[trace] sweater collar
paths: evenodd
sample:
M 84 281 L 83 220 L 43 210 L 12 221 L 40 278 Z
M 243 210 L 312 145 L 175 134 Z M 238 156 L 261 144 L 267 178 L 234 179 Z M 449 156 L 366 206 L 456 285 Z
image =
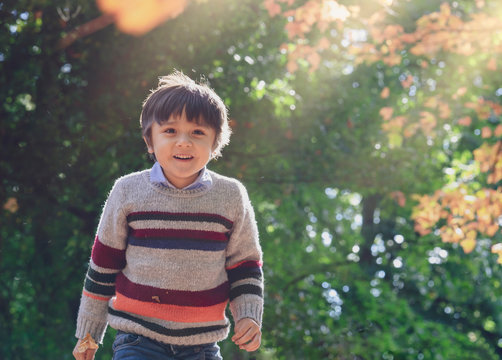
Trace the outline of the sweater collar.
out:
M 165 176 L 159 163 L 155 161 L 155 163 L 151 169 L 150 176 L 150 183 L 171 189 L 178 189 L 173 185 L 169 181 Z M 196 180 L 191 184 L 179 190 L 191 190 L 207 188 L 211 187 L 212 183 L 212 178 L 209 172 L 205 166 L 200 172 Z

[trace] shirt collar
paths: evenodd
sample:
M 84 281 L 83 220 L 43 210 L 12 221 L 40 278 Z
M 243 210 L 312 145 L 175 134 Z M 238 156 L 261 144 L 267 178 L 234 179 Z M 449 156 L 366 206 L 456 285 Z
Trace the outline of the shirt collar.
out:
M 177 188 L 169 182 L 165 176 L 159 163 L 156 161 L 151 170 L 150 175 L 150 179 L 151 183 L 156 184 L 173 189 Z M 204 187 L 209 187 L 212 183 L 212 178 L 205 166 L 200 172 L 196 180 L 191 184 L 183 188 L 182 190 L 189 190 L 198 189 Z

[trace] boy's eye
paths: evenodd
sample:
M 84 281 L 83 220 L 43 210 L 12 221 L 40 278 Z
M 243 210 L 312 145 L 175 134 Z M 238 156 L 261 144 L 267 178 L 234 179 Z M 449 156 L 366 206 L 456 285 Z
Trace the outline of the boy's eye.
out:
M 194 130 L 194 134 L 199 135 L 203 135 L 205 134 L 203 130 Z
M 175 129 L 171 128 L 168 128 L 163 131 L 166 133 L 175 133 Z

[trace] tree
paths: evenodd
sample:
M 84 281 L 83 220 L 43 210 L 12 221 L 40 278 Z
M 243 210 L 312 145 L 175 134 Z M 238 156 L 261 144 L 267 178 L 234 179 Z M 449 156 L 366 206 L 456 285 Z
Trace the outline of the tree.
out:
M 0 203 L 4 205 L 0 226 L 0 333 L 6 344 L 0 356 L 11 359 L 70 358 L 79 295 L 100 208 L 115 177 L 150 165 L 137 127 L 142 98 L 156 85 L 157 77 L 178 68 L 196 78 L 204 75 L 229 107 L 234 133 L 232 142 L 212 168 L 245 182 L 255 207 L 265 256 L 266 300 L 263 345 L 256 357 L 264 359 L 305 358 L 494 359 L 500 357 L 500 268 L 490 250 L 495 240 L 478 238 L 474 250 L 468 256 L 454 243 L 440 243 L 438 234 L 419 235 L 414 226 L 426 217 L 431 225 L 435 218 L 419 215 L 428 208 L 427 197 L 461 177 L 474 197 L 481 188 L 497 190 L 473 160 L 484 163 L 497 140 L 475 134 L 488 126 L 497 137 L 497 73 L 489 70 L 487 77 L 477 66 L 481 62 L 493 69 L 499 58 L 480 51 L 466 57 L 438 45 L 431 54 L 412 53 L 419 32 L 427 40 L 433 22 L 453 27 L 457 14 L 464 27 L 480 13 L 495 14 L 492 2 L 479 9 L 473 1 L 457 1 L 457 8 L 432 1 L 371 2 L 362 6 L 356 2 L 314 1 L 192 1 L 180 13 L 142 35 L 130 36 L 111 23 L 127 12 L 126 3 L 105 15 L 91 2 L 78 6 L 63 2 L 26 1 L 2 4 L 0 41 L 6 50 L 0 54 L 1 94 L 5 101 L 1 111 Z M 225 358 L 248 359 L 228 341 L 221 344 Z M 459 199 L 442 191 L 437 198 L 463 209 Z M 98 357 L 108 358 L 113 334 L 110 330 Z M 484 151 L 472 153 L 486 140 Z
M 282 47 L 289 49 L 288 69 L 293 72 L 298 69 L 298 63 L 305 59 L 312 72 L 318 68 L 323 54 L 332 46 L 327 34 L 335 28 L 342 32 L 347 49 L 346 56 L 357 64 L 379 62 L 396 69 L 402 67 L 399 78 L 401 85 L 391 91 L 389 86 L 383 86 L 379 96 L 389 104 L 380 109 L 379 113 L 383 121 L 380 128 L 388 134 L 388 148 L 405 149 L 404 140 L 413 147 L 417 145 L 412 138 L 425 136 L 430 143 L 436 138 L 449 142 L 448 147 L 455 151 L 455 139 L 474 130 L 479 139 L 477 150 L 467 147 L 474 155 L 470 160 L 480 173 L 488 173 L 485 180 L 471 179 L 466 181 L 465 177 L 472 176 L 472 169 L 451 179 L 448 185 L 431 197 L 423 196 L 413 216 L 416 221 L 416 230 L 425 236 L 442 218 L 447 223 L 437 228 L 443 241 L 459 243 L 467 253 L 475 248 L 477 233 L 492 237 L 500 233 L 498 219 L 501 215 L 499 182 L 502 178 L 501 142 L 502 126 L 499 119 L 502 109 L 495 100 L 496 94 L 490 85 L 481 86 L 484 77 L 497 69 L 497 56 L 500 52 L 500 22 L 496 14 L 500 11 L 494 2 L 477 1 L 475 11 L 470 1 L 465 4 L 442 2 L 439 10 L 420 17 L 412 25 L 395 21 L 395 15 L 407 11 L 412 5 L 383 6 L 365 17 L 358 6 L 343 6 L 334 1 L 309 1 L 291 10 L 282 11 L 281 1 L 268 0 L 265 4 L 271 16 L 282 15 L 291 19 L 285 27 L 293 43 Z M 452 84 L 446 84 L 435 78 L 451 72 L 460 74 L 462 78 Z M 495 243 L 492 250 L 499 253 L 500 244 Z M 477 70 L 481 65 L 488 71 L 483 73 Z M 470 62 L 463 61 L 467 55 Z M 391 0 L 384 5 L 393 5 Z M 349 22 L 351 16 L 355 21 Z
M 334 1 L 307 1 L 300 4 L 286 1 L 264 1 L 271 17 L 284 16 L 290 41 L 280 47 L 289 55 L 288 71 L 295 74 L 308 70 L 310 78 L 321 79 L 338 85 L 341 78 L 333 73 L 345 73 L 357 79 L 351 86 L 358 89 L 360 99 L 371 99 L 362 108 L 367 111 L 362 128 L 369 129 L 372 136 L 364 138 L 384 160 L 373 164 L 373 169 L 364 168 L 371 156 L 353 157 L 354 151 L 345 154 L 350 172 L 346 186 L 363 194 L 363 213 L 368 214 L 368 220 L 361 230 L 365 245 L 361 247 L 361 259 L 371 259 L 370 253 L 377 241 L 375 237 L 386 233 L 381 226 L 373 224 L 375 209 L 381 214 L 390 211 L 382 200 L 391 197 L 405 206 L 407 195 L 419 201 L 411 217 L 400 211 L 408 220 L 416 220 L 415 229 L 423 235 L 441 219 L 446 220 L 446 224 L 439 222 L 436 234 L 419 238 L 422 244 L 439 235 L 443 240 L 459 243 L 466 252 L 474 250 L 476 235 L 488 235 L 479 241 L 476 253 L 480 258 L 472 261 L 490 273 L 494 271 L 493 258 L 485 262 L 486 247 L 500 239 L 499 216 L 498 160 L 499 110 L 491 80 L 497 77 L 491 72 L 489 81 L 479 67 L 480 62 L 486 64 L 488 72 L 495 70 L 499 39 L 495 3 L 481 2 L 455 2 L 452 6 L 447 3 L 387 2 L 381 7 L 377 5 L 361 7 L 340 4 Z M 442 297 L 425 289 L 411 276 L 399 292 L 408 300 L 413 310 L 440 319 L 444 311 L 462 320 L 461 328 L 468 327 L 475 329 L 497 349 L 497 340 L 489 332 L 494 330 L 491 314 L 481 311 L 484 322 L 471 321 L 468 316 L 474 314 L 478 318 L 481 309 L 475 304 L 457 300 L 447 292 Z M 440 266 L 443 262 L 456 263 L 451 253 L 456 246 L 443 248 L 437 245 L 428 253 L 445 255 L 429 255 L 429 263 L 441 273 L 440 282 L 453 283 L 456 276 Z M 398 266 L 405 258 L 412 273 L 417 270 L 414 256 L 405 251 L 396 257 Z M 344 108 L 333 112 L 347 121 L 347 129 L 355 129 L 354 116 L 345 116 Z M 488 180 L 479 175 L 474 161 L 483 163 L 482 172 L 493 171 Z M 364 97 L 361 91 L 370 80 L 369 74 L 376 74 L 376 79 L 369 85 L 372 91 Z M 420 294 L 436 298 L 437 302 L 409 301 Z M 391 215 L 386 221 L 391 227 L 391 243 L 398 227 Z M 321 99 L 326 92 L 325 88 L 308 99 L 321 98 L 316 106 L 327 106 Z M 489 292 L 482 296 L 493 311 L 493 296 Z M 431 189 L 444 188 L 432 197 L 425 195 Z M 457 309 L 472 308 L 463 319 Z M 349 106 L 359 118 L 361 111 L 357 106 Z M 361 173 L 369 175 L 371 185 L 362 185 L 366 179 Z M 354 171 L 350 164 L 357 164 L 363 171 Z M 488 281 L 496 290 L 499 286 L 497 282 Z M 420 277 L 424 277 L 424 268 L 421 264 Z M 493 252 L 499 251 L 499 245 L 493 245 Z M 407 240 L 413 242 L 414 235 L 409 234 Z M 344 96 L 326 96 L 338 100 Z M 436 288 L 438 280 L 429 280 Z M 384 167 L 381 174 L 374 167 Z M 340 185 L 340 179 L 334 177 L 335 184 Z M 379 269 L 370 263 L 369 269 Z M 484 138 L 488 145 L 480 145 Z M 306 113 L 312 114 L 312 105 Z M 381 104 L 375 104 L 379 96 Z M 440 174 L 446 168 L 446 176 Z M 441 356 L 448 350 L 442 349 Z

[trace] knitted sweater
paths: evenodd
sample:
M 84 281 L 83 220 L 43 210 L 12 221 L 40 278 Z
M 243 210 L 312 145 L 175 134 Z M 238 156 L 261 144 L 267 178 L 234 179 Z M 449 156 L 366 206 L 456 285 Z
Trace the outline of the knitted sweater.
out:
M 122 177 L 116 181 L 105 204 L 99 224 L 84 285 L 77 322 L 76 337 L 83 338 L 88 332 L 97 341 L 102 342 L 107 325 L 122 331 L 139 334 L 165 343 L 179 345 L 192 345 L 216 342 L 228 337 L 229 321 L 224 312 L 228 302 L 235 322 L 247 317 L 261 325 L 263 298 L 262 256 L 254 213 L 245 188 L 238 181 L 209 171 L 213 181 L 211 186 L 193 190 L 170 189 L 150 183 L 150 169 Z

